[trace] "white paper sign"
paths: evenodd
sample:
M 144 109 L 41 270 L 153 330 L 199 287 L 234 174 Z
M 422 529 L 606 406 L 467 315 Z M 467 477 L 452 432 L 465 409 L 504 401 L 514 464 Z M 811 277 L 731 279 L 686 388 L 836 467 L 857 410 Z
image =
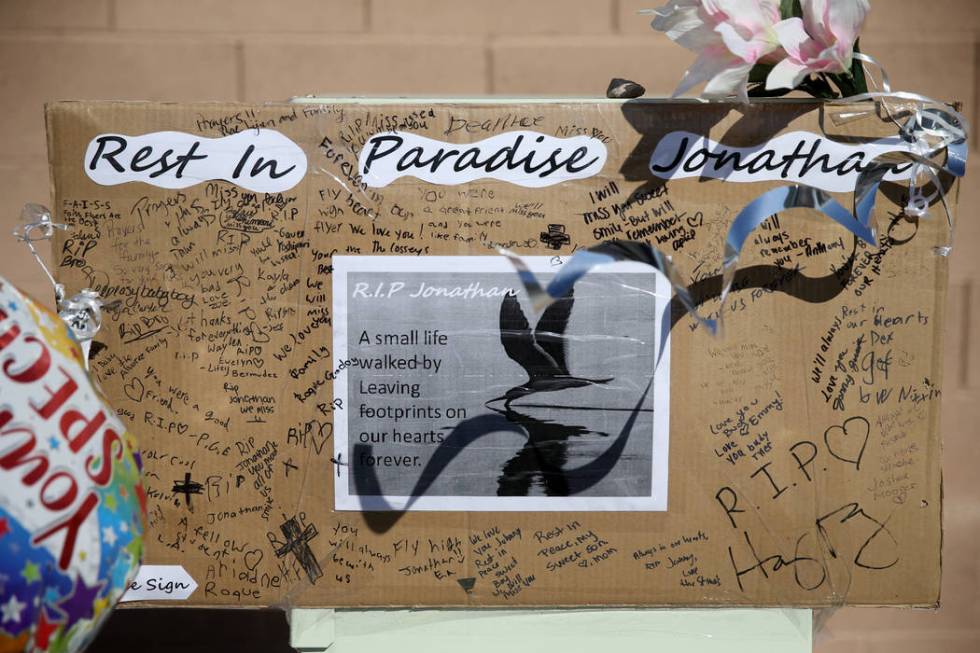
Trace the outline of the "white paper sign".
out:
M 182 566 L 176 565 L 143 565 L 125 593 L 119 602 L 156 600 L 184 600 L 190 597 L 196 589 L 198 585 Z
M 509 260 L 496 256 L 334 256 L 333 261 L 334 367 L 327 371 L 333 380 L 334 405 L 345 407 L 334 422 L 334 457 L 342 462 L 333 476 L 337 510 L 601 511 L 661 511 L 667 509 L 670 384 L 669 338 L 656 364 L 657 345 L 670 296 L 669 281 L 650 267 L 633 261 L 602 267 L 537 316 Z M 529 256 L 522 261 L 544 282 L 564 264 L 558 257 Z M 616 324 L 615 335 L 608 335 L 607 324 Z
M 767 142 L 751 147 L 736 147 L 720 144 L 704 136 L 685 131 L 676 131 L 668 134 L 659 141 L 650 159 L 650 170 L 655 176 L 665 179 L 677 179 L 691 177 L 708 177 L 734 182 L 780 181 L 801 183 L 831 192 L 853 192 L 859 174 L 878 156 L 887 152 L 911 151 L 910 145 L 896 136 L 861 144 L 848 144 L 836 142 L 815 133 L 796 131 L 782 134 Z M 908 179 L 913 164 L 909 162 L 894 166 L 894 172 L 886 175 L 885 180 Z
M 511 131 L 469 144 L 449 143 L 406 132 L 392 131 L 376 134 L 367 140 L 359 156 L 359 171 L 368 187 L 383 187 L 404 176 L 412 176 L 434 184 L 455 185 L 486 178 L 501 180 L 525 187 L 545 187 L 571 180 L 591 177 L 600 172 L 606 160 L 607 151 L 603 141 L 587 136 L 559 138 L 532 131 Z
M 307 156 L 299 146 L 281 133 L 268 129 L 254 129 L 219 138 L 211 138 L 175 131 L 156 132 L 135 136 L 116 134 L 100 134 L 90 141 L 85 153 L 84 168 L 89 178 L 101 185 L 113 185 L 137 181 L 168 189 L 180 189 L 211 180 L 224 180 L 255 192 L 284 192 L 297 184 L 304 178 L 307 168 Z

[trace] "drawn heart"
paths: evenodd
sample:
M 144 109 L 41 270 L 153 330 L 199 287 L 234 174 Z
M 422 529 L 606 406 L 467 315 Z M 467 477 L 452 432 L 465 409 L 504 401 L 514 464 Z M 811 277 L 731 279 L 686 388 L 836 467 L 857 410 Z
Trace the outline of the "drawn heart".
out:
M 318 435 L 311 432 L 310 435 L 311 443 L 317 455 L 321 453 L 327 441 L 331 436 L 333 432 L 333 423 L 322 422 L 317 422 L 318 430 Z
M 124 385 L 124 394 L 133 401 L 138 403 L 142 401 L 145 391 L 144 385 L 140 379 L 134 377 L 130 382 Z
M 852 463 L 859 470 L 864 451 L 869 437 L 870 429 L 869 421 L 860 415 L 846 419 L 841 425 L 832 426 L 824 432 L 824 440 L 829 453 L 834 457 L 844 462 Z
M 250 550 L 244 553 L 244 561 L 245 565 L 249 570 L 254 571 L 264 557 L 264 552 L 260 549 Z
M 686 217 L 686 221 L 688 226 L 694 228 L 701 227 L 703 224 L 703 215 L 699 210 L 695 215 Z
M 319 435 L 324 439 L 330 438 L 333 433 L 333 424 L 330 422 L 318 421 L 317 423 L 319 431 Z

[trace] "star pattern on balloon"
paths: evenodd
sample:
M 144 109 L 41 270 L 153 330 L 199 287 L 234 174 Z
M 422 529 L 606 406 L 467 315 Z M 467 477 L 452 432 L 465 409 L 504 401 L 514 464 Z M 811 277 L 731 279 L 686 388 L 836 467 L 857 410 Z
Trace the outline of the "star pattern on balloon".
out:
M 27 561 L 21 573 L 22 576 L 28 584 L 39 581 L 41 578 L 39 566 L 35 563 L 31 561 Z
M 8 523 L 7 518 L 3 517 L 5 518 L 0 518 L 0 538 L 1 538 L 11 531 Z
M 94 603 L 94 617 L 98 618 L 101 614 L 103 612 L 109 608 L 109 601 L 108 597 L 103 597 L 98 599 Z
M 26 603 L 19 601 L 15 594 L 11 594 L 9 599 L 6 603 L 0 604 L 0 623 L 13 622 L 18 624 L 21 620 L 21 613 L 27 605 Z
M 58 621 L 51 621 L 48 617 L 46 608 L 42 608 L 41 615 L 36 627 L 34 635 L 35 641 L 35 648 L 43 650 L 48 648 L 51 640 L 51 636 L 55 633 L 62 624 Z
M 84 619 L 90 619 L 94 614 L 94 603 L 101 590 L 105 585 L 105 581 L 100 581 L 90 587 L 79 574 L 75 580 L 75 584 L 71 595 L 58 603 L 58 608 L 67 615 L 66 629 L 70 628 L 74 623 Z
M 54 605 L 59 599 L 61 595 L 60 591 L 56 587 L 50 586 L 45 591 L 43 599 L 44 602 L 50 605 Z

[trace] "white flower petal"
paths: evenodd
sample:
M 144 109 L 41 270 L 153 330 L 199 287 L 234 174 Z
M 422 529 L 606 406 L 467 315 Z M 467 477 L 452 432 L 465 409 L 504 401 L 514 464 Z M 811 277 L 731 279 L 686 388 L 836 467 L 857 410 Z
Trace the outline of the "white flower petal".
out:
M 870 8 L 868 0 L 836 0 L 829 4 L 827 15 L 827 27 L 837 40 L 848 44 L 853 48 L 853 43 L 862 29 L 865 18 Z
M 720 52 L 713 50 L 709 50 L 701 52 L 693 64 L 688 68 L 671 97 L 677 97 L 684 93 L 691 88 L 714 77 L 735 62 L 734 58 L 730 56 L 720 56 Z
M 720 11 L 727 15 L 727 19 L 741 27 L 746 28 L 752 32 L 758 32 L 763 31 L 779 18 L 779 10 L 778 3 L 774 0 L 713 0 L 704 4 L 716 7 L 716 11 Z
M 801 0 L 801 5 L 803 13 L 803 21 L 806 31 L 812 39 L 816 40 L 825 45 L 829 44 L 834 38 L 828 27 L 829 17 L 829 10 L 828 5 L 832 3 L 832 0 Z
M 777 36 L 780 46 L 791 56 L 797 59 L 802 59 L 801 50 L 804 44 L 811 40 L 809 35 L 805 30 L 803 21 L 799 18 L 794 17 L 779 22 L 773 28 Z
M 715 30 L 720 36 L 724 44 L 732 54 L 737 56 L 744 61 L 751 61 L 752 52 L 752 42 L 743 38 L 730 23 L 723 23 L 716 26 Z
M 806 65 L 788 58 L 779 62 L 770 72 L 766 80 L 766 90 L 783 89 L 791 89 L 799 85 L 810 71 Z
M 735 96 L 739 101 L 744 103 L 748 102 L 747 89 L 748 76 L 753 64 L 739 62 L 739 64 L 726 68 L 713 77 L 706 85 L 701 95 L 706 98 L 721 99 Z
M 690 6 L 682 5 L 678 2 L 673 2 L 657 10 L 657 15 L 650 25 L 655 29 L 663 32 L 672 40 L 689 50 L 698 51 L 709 45 L 717 44 L 720 40 L 710 26 L 706 25 L 699 15 L 697 3 Z
M 850 69 L 853 52 L 851 47 L 839 44 L 835 46 L 831 46 L 820 52 L 818 56 L 812 60 L 806 62 L 813 72 L 843 73 Z

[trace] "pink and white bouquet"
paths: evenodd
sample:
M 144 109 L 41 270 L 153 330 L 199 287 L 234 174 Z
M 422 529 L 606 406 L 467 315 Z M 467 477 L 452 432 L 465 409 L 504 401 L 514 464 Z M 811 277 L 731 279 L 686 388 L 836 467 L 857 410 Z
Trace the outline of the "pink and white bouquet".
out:
M 796 88 L 821 98 L 848 96 L 868 91 L 861 63 L 852 55 L 859 51 L 857 40 L 869 8 L 868 0 L 672 0 L 652 12 L 655 16 L 651 26 L 682 46 L 699 54 L 696 61 L 686 72 L 674 94 L 679 95 L 700 84 L 705 83 L 702 97 L 713 99 L 735 97 L 744 103 L 751 97 L 783 95 Z

